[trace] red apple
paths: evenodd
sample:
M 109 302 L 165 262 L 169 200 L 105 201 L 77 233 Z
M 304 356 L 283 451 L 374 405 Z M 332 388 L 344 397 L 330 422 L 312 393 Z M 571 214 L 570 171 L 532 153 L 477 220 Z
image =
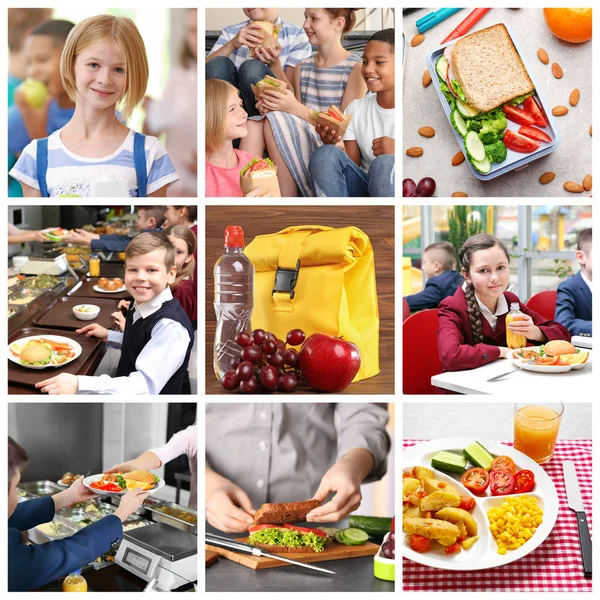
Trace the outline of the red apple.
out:
M 339 392 L 345 389 L 352 381 L 359 370 L 361 363 L 360 351 L 354 343 L 324 333 L 314 333 L 306 339 L 299 354 L 299 365 L 305 380 L 312 388 L 325 392 Z

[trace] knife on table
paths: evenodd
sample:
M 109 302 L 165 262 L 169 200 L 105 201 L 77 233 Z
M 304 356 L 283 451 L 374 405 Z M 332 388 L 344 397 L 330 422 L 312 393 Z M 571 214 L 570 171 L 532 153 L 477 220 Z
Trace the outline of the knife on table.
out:
M 257 556 L 263 556 L 317 571 L 335 575 L 335 572 L 309 564 L 296 561 L 266 552 L 261 549 L 242 542 L 214 534 L 206 533 L 205 538 L 205 542 L 212 545 L 228 548 L 241 552 L 245 552 Z
M 583 564 L 584 577 L 592 577 L 592 545 L 580 489 L 574 462 L 572 461 L 563 461 L 562 465 L 565 485 L 567 494 L 568 506 L 576 513 Z

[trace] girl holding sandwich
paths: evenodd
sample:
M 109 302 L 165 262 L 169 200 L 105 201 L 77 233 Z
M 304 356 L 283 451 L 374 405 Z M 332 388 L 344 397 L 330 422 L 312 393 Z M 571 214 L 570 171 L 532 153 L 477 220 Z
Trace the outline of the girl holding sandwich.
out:
M 557 339 L 569 341 L 571 337 L 568 329 L 553 321 L 547 320 L 521 303 L 516 295 L 507 291 L 510 274 L 510 258 L 504 245 L 497 237 L 483 233 L 470 237 L 459 250 L 459 260 L 465 282 L 455 293 L 442 301 L 439 306 L 438 348 L 443 371 L 456 371 L 476 368 L 500 358 L 505 358 L 510 350 L 507 346 L 507 329 L 538 345 Z M 512 303 L 518 303 L 524 319 L 506 323 L 506 317 Z

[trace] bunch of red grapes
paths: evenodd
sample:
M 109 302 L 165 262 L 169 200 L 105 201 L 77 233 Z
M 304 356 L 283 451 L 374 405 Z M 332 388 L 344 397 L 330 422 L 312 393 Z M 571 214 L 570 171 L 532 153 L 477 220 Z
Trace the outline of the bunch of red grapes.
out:
M 238 390 L 243 393 L 273 392 L 278 391 L 286 393 L 294 392 L 301 377 L 299 362 L 298 351 L 286 346 L 300 346 L 305 340 L 305 333 L 299 329 L 295 329 L 288 332 L 285 342 L 273 334 L 257 328 L 250 333 L 239 333 L 234 340 L 241 348 L 239 355 L 233 360 L 232 369 L 226 372 L 221 381 L 222 387 L 228 391 Z
M 396 532 L 392 531 L 382 546 L 382 553 L 385 558 L 391 559 L 395 559 L 395 533 Z

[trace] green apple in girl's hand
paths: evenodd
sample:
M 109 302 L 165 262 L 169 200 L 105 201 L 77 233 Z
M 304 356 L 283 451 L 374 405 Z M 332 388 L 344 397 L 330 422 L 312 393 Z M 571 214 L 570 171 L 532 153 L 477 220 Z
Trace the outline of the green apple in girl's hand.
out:
M 43 82 L 34 79 L 28 78 L 23 83 L 21 86 L 25 99 L 28 105 L 33 108 L 38 109 L 42 107 L 48 95 L 48 90 L 46 86 Z

